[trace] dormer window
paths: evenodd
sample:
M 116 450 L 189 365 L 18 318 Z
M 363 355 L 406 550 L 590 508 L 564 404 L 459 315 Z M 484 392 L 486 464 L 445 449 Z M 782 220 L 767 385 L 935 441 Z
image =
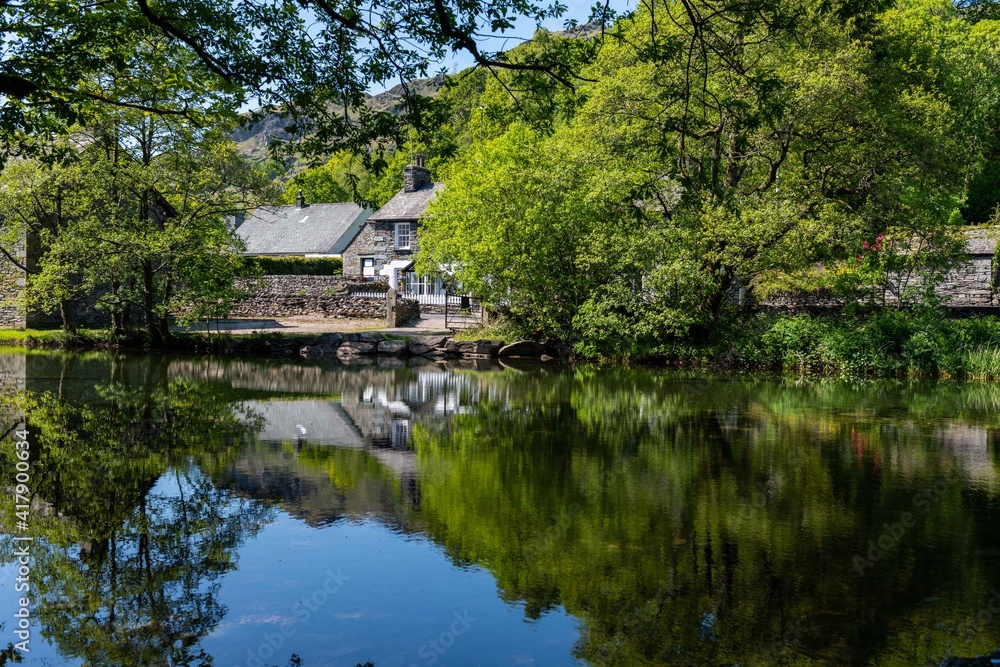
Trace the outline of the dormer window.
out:
M 411 247 L 411 224 L 408 222 L 401 222 L 395 224 L 395 249 L 400 250 L 409 250 Z

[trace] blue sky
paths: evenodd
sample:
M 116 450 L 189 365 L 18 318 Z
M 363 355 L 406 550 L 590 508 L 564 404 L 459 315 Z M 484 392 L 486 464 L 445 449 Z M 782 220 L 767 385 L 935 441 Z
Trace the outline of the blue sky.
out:
M 485 51 L 494 51 L 512 47 L 533 35 L 536 27 L 531 20 L 521 19 L 515 29 L 502 38 L 484 40 L 480 40 L 480 48 Z M 567 7 L 565 14 L 560 18 L 549 21 L 542 26 L 552 31 L 563 30 L 566 20 L 575 20 L 581 24 L 587 21 L 596 0 L 561 0 Z M 474 65 L 473 57 L 464 51 L 452 54 L 431 69 L 434 74 L 444 66 L 450 74 Z M 611 7 L 620 13 L 635 7 L 636 0 L 611 0 Z M 368 92 L 375 94 L 398 83 L 393 82 L 384 87 L 374 87 Z
M 595 0 L 562 0 L 568 8 L 564 15 L 558 19 L 551 20 L 542 26 L 552 31 L 562 30 L 566 20 L 575 20 L 579 23 L 585 23 L 589 17 Z M 516 30 L 511 32 L 506 39 L 487 40 L 481 43 L 481 48 L 492 51 L 504 48 L 511 48 L 521 41 L 531 37 L 535 30 L 534 22 L 523 18 L 519 23 Z M 453 73 L 475 64 L 470 55 L 463 51 L 448 58 L 442 65 L 447 66 L 449 71 Z M 619 11 L 623 11 L 634 4 L 634 0 L 616 0 L 611 3 Z
M 511 48 L 532 36 L 536 28 L 535 24 L 526 18 L 517 22 L 515 28 L 502 37 L 479 40 L 480 50 L 490 52 Z M 566 20 L 574 20 L 579 23 L 585 23 L 589 19 L 593 5 L 598 0 L 561 0 L 568 8 L 560 18 L 550 20 L 542 26 L 552 31 L 563 30 Z M 473 65 L 475 61 L 466 51 L 449 54 L 444 60 L 430 66 L 430 74 L 436 74 L 444 67 L 448 73 L 455 73 Z M 611 0 L 610 6 L 620 14 L 635 7 L 637 0 Z M 371 94 L 376 94 L 401 83 L 394 80 L 382 85 L 371 85 L 367 91 Z M 248 111 L 259 106 L 259 100 L 252 98 L 242 107 L 241 111 Z

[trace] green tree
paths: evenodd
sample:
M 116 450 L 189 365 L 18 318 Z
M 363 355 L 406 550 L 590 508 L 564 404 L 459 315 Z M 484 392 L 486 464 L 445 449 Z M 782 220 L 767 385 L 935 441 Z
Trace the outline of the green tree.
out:
M 178 75 L 223 88 L 236 102 L 233 109 L 249 102 L 259 103 L 262 112 L 278 111 L 286 118 L 289 135 L 303 139 L 295 149 L 315 158 L 345 147 L 362 156 L 367 166 L 385 166 L 379 151 L 369 154 L 367 149 L 400 141 L 406 127 L 423 125 L 430 101 L 413 92 L 405 83 L 426 75 L 451 51 L 465 51 L 482 68 L 536 73 L 571 88 L 577 80 L 553 48 L 535 58 L 513 61 L 503 52 L 484 48 L 484 35 L 510 33 L 520 18 L 540 23 L 563 14 L 566 6 L 522 0 L 477 0 L 471 3 L 451 0 L 377 0 L 341 2 L 322 0 L 252 0 L 235 4 L 225 0 L 114 0 L 98 3 L 81 0 L 30 0 L 4 4 L 0 10 L 0 32 L 8 49 L 0 66 L 0 93 L 7 99 L 0 113 L 0 128 L 10 140 L 54 130 L 85 120 L 94 103 L 134 108 L 136 102 L 125 95 L 94 93 L 83 81 L 117 75 L 119 66 L 130 58 L 133 36 L 166 39 L 193 59 L 189 71 L 153 70 L 151 81 L 167 85 Z M 405 82 L 399 108 L 374 111 L 366 104 L 370 86 Z M 167 97 L 144 104 L 142 108 L 184 117 L 197 111 L 198 103 L 186 104 Z
M 166 315 L 173 313 L 190 317 L 219 316 L 236 294 L 232 285 L 243 264 L 238 241 L 225 219 L 229 212 L 252 208 L 271 196 L 271 185 L 263 174 L 246 163 L 231 144 L 211 138 L 157 137 L 156 141 L 131 146 L 120 143 L 121 133 L 132 131 L 151 137 L 157 117 L 145 115 L 105 125 L 87 136 L 89 145 L 66 167 L 23 164 L 4 174 L 0 202 L 8 244 L 36 236 L 43 252 L 28 276 L 27 306 L 49 311 L 98 291 L 98 306 L 112 314 L 116 332 L 142 328 L 153 345 L 163 345 L 170 337 Z
M 500 128 L 510 136 L 468 149 L 445 174 L 448 187 L 429 212 L 422 239 L 422 271 L 445 263 L 457 266 L 461 281 L 510 314 L 527 334 L 568 336 L 588 351 L 642 352 L 676 336 L 702 332 L 745 291 L 760 294 L 790 286 L 836 286 L 846 298 L 880 295 L 899 304 L 921 298 L 961 254 L 959 228 L 967 184 L 983 168 L 993 97 L 998 86 L 990 21 L 968 22 L 948 2 L 910 1 L 882 13 L 879 6 L 784 2 L 706 4 L 689 0 L 649 2 L 616 25 L 593 64 L 582 69 L 578 111 L 530 136 L 520 127 Z M 857 260 L 880 237 L 896 250 L 874 263 Z
M 172 40 L 139 31 L 122 44 L 104 72 L 76 83 L 94 99 L 116 99 L 120 105 L 95 104 L 87 110 L 88 125 L 73 126 L 71 135 L 63 138 L 35 137 L 32 144 L 38 160 L 13 165 L 0 186 L 0 215 L 3 219 L 3 244 L 8 257 L 16 244 L 37 243 L 42 255 L 28 270 L 27 305 L 51 311 L 77 296 L 103 289 L 99 305 L 112 314 L 115 332 L 141 328 L 154 345 L 163 345 L 170 337 L 166 319 L 169 312 L 198 316 L 218 313 L 233 296 L 232 282 L 240 267 L 239 243 L 225 221 L 226 213 L 253 208 L 276 195 L 265 174 L 248 164 L 225 138 L 236 117 L 229 88 L 212 80 L 200 81 L 197 57 Z M 160 105 L 183 109 L 183 113 L 165 114 Z
M 276 203 L 287 205 L 294 204 L 300 190 L 308 203 L 326 203 L 349 202 L 365 198 L 371 185 L 371 176 L 358 159 L 350 153 L 339 153 L 324 164 L 316 167 L 310 167 L 297 174 L 288 182 L 282 195 Z

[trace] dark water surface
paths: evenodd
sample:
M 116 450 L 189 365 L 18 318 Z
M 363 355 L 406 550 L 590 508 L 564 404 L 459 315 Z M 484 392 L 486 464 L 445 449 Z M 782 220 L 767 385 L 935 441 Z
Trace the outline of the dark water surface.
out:
M 0 646 L 16 639 L 18 518 L 15 514 L 15 426 L 24 419 L 29 433 L 31 488 L 30 665 L 287 665 L 295 653 L 304 667 L 374 663 L 376 667 L 447 665 L 937 665 L 947 657 L 985 655 L 1000 644 L 1000 385 L 796 382 L 775 378 L 724 378 L 638 369 L 510 369 L 487 365 L 389 367 L 150 356 L 0 353 L 0 435 L 0 527 Z

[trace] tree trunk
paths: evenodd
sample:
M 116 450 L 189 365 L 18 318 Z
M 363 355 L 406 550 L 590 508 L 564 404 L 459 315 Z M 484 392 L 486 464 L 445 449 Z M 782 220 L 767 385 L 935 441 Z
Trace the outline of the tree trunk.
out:
M 69 312 L 68 305 L 69 305 L 67 300 L 60 300 L 59 307 L 63 330 L 69 333 L 76 333 L 76 327 Z
M 170 280 L 165 279 L 163 302 L 165 310 L 159 319 L 159 324 L 163 341 L 169 343 L 171 336 L 169 326 L 168 316 L 166 310 L 170 302 L 172 287 Z
M 124 335 L 127 323 L 125 317 L 125 310 L 120 310 L 116 307 L 112 312 L 111 318 L 112 332 L 113 337 L 116 343 L 122 335 Z M 110 285 L 111 294 L 113 299 L 113 303 L 117 303 L 120 285 L 117 280 L 112 279 Z
M 722 268 L 722 275 L 717 288 L 710 297 L 708 303 L 709 312 L 713 315 L 718 315 L 729 297 L 729 290 L 733 287 L 734 281 L 734 276 L 731 268 Z
M 165 341 L 159 326 L 159 321 L 155 314 L 155 289 L 152 262 L 147 260 L 142 263 L 143 277 L 143 307 L 147 328 L 147 332 L 150 338 L 150 344 L 154 347 L 164 347 Z

